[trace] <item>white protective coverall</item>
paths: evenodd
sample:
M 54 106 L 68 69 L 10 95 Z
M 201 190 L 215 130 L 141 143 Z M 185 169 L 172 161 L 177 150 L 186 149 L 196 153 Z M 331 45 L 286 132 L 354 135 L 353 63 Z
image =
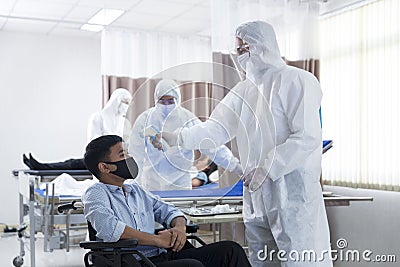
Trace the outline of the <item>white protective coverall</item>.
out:
M 98 137 L 105 135 L 109 135 L 114 134 L 120 136 L 127 142 L 129 141 L 129 135 L 131 130 L 131 126 L 129 122 L 126 118 L 126 114 L 128 110 L 130 101 L 131 101 L 132 97 L 128 90 L 121 88 L 117 88 L 111 95 L 110 99 L 104 107 L 100 112 L 95 113 L 90 117 L 88 125 L 87 134 L 88 142 Z
M 186 149 L 193 149 L 201 143 L 203 148 L 207 147 L 205 140 L 212 140 L 217 145 L 222 145 L 236 136 L 240 161 L 246 175 L 246 182 L 251 182 L 244 190 L 244 202 L 243 213 L 249 247 L 250 259 L 253 266 L 332 266 L 329 253 L 330 249 L 329 231 L 321 187 L 319 180 L 321 168 L 322 142 L 319 111 L 322 94 L 318 81 L 311 73 L 286 65 L 281 58 L 273 27 L 265 22 L 258 21 L 241 24 L 235 34 L 249 45 L 248 60 L 240 60 L 246 70 L 246 80 L 237 84 L 223 99 L 212 113 L 210 119 L 192 127 L 183 129 L 177 136 L 177 144 Z M 271 263 L 268 255 L 272 250 L 282 250 L 285 254 L 280 254 L 281 263 L 277 262 L 277 257 Z M 315 260 L 310 253 L 312 261 L 308 261 L 307 251 L 314 250 L 315 256 L 325 260 Z M 305 256 L 306 260 L 302 260 L 302 252 Z M 174 132 L 175 139 L 178 131 Z
M 150 125 L 154 126 L 160 131 L 173 131 L 181 127 L 189 127 L 201 122 L 195 114 L 180 106 L 181 100 L 181 95 L 176 81 L 164 79 L 160 81 L 156 87 L 154 95 L 155 106 L 143 112 L 136 120 L 131 133 L 128 152 L 135 158 L 139 168 L 139 175 L 135 180 L 147 190 L 170 190 L 191 189 L 192 185 L 191 181 L 193 172 L 194 153 L 192 149 L 188 150 L 172 147 L 164 151 L 154 148 L 149 139 L 144 137 L 144 129 Z M 201 152 L 205 154 L 217 164 L 240 175 L 242 174 L 241 168 L 238 159 L 234 157 L 230 150 L 225 146 L 221 146 L 215 149 L 202 150 Z M 166 95 L 175 97 L 175 104 L 168 105 L 164 105 L 157 103 L 160 98 Z

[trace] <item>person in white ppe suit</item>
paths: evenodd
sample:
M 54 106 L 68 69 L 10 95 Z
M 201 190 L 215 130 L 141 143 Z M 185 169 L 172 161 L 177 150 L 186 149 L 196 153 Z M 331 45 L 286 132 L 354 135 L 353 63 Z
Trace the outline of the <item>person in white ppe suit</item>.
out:
M 126 119 L 126 114 L 132 97 L 128 90 L 121 88 L 117 88 L 112 94 L 109 100 L 103 109 L 99 112 L 92 114 L 88 122 L 87 135 L 88 142 L 100 136 L 115 134 L 122 137 L 127 143 L 129 140 L 129 135 L 131 128 L 130 122 Z M 29 156 L 23 155 L 23 161 L 30 169 L 39 170 L 85 170 L 86 167 L 82 159 L 71 159 L 61 162 L 42 163 L 37 160 L 29 152 Z
M 129 137 L 131 126 L 129 122 L 126 118 L 126 114 L 128 110 L 130 102 L 132 97 L 128 90 L 121 88 L 117 88 L 111 95 L 109 100 L 102 110 L 94 114 L 90 117 L 88 125 L 87 134 L 88 142 L 100 136 L 107 135 L 117 135 L 122 137 L 126 143 L 129 141 Z
M 253 266 L 331 266 L 329 231 L 321 187 L 319 181 L 321 168 L 322 142 L 319 111 L 322 94 L 318 80 L 309 72 L 286 65 L 281 57 L 273 27 L 265 22 L 258 21 L 241 24 L 236 31 L 238 62 L 246 73 L 246 80 L 237 84 L 223 99 L 211 114 L 210 119 L 202 123 L 170 133 L 165 131 L 160 136 L 171 145 L 177 145 L 186 149 L 193 149 L 201 144 L 207 148 L 207 140 L 211 140 L 217 145 L 221 145 L 236 137 L 239 151 L 239 158 L 244 170 L 244 201 L 243 214 L 249 248 L 249 256 Z M 273 249 L 275 258 L 269 258 Z M 311 260 L 308 259 L 308 251 L 311 255 Z M 284 251 L 277 255 L 278 250 Z
M 152 126 L 159 130 L 173 131 L 181 127 L 189 127 L 201 122 L 195 114 L 180 106 L 181 100 L 181 94 L 177 83 L 173 80 L 163 79 L 156 86 L 154 96 L 155 106 L 143 112 L 136 120 L 131 133 L 128 151 L 135 159 L 139 167 L 139 175 L 136 181 L 148 190 L 171 190 L 192 189 L 192 177 L 194 157 L 194 149 L 184 150 L 172 147 L 164 151 L 154 148 L 149 138 L 144 138 L 144 131 L 148 126 Z M 225 146 L 221 146 L 214 149 L 209 149 L 200 151 L 210 158 L 217 164 L 228 170 L 236 173 L 242 175 L 241 167 L 238 159 L 234 157 L 230 150 Z

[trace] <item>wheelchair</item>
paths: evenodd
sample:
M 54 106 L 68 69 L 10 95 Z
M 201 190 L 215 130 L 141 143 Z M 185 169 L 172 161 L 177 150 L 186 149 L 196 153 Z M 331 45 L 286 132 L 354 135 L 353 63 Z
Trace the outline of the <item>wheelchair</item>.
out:
M 87 222 L 88 225 L 89 241 L 83 241 L 78 245 L 82 248 L 91 250 L 85 254 L 84 259 L 85 267 L 126 267 L 147 266 L 151 267 L 156 266 L 149 259 L 136 249 L 138 242 L 136 239 L 125 239 L 114 242 L 110 242 L 96 241 L 96 231 L 92 226 L 90 222 Z M 191 248 L 195 247 L 188 240 L 194 240 L 201 245 L 205 245 L 207 244 L 195 234 L 199 228 L 197 224 L 188 224 L 186 227 L 187 239 L 183 249 Z M 81 202 L 72 201 L 74 202 L 63 204 L 57 207 L 58 212 L 62 213 L 65 211 L 81 209 L 83 207 Z M 158 232 L 165 229 L 156 229 L 154 233 Z M 133 256 L 137 254 L 137 257 Z

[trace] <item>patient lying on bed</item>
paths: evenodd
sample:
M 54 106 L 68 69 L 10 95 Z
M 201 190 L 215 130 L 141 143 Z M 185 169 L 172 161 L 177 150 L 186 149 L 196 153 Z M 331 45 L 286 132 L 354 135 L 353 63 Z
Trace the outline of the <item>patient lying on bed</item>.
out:
M 250 266 L 243 249 L 237 243 L 230 241 L 219 242 L 197 248 L 182 249 L 186 242 L 185 230 L 186 226 L 186 219 L 181 211 L 144 190 L 136 183 L 125 184 L 125 179 L 134 179 L 138 172 L 136 162 L 124 152 L 121 138 L 114 135 L 100 137 L 90 142 L 86 148 L 84 160 L 90 172 L 98 178 L 99 182 L 89 187 L 82 197 L 86 219 L 92 224 L 97 233 L 97 238 L 101 239 L 106 242 L 113 242 L 121 239 L 136 238 L 139 244 L 138 249 L 142 253 L 158 266 Z M 170 228 L 154 235 L 154 220 Z
M 37 160 L 29 153 L 29 157 L 24 154 L 23 155 L 23 162 L 24 162 L 26 166 L 33 170 L 86 170 L 86 167 L 84 163 L 83 159 L 69 159 L 65 161 L 60 162 L 44 163 L 40 162 Z
M 194 152 L 196 160 L 195 161 L 193 167 L 194 170 L 197 171 L 197 175 L 196 172 L 192 177 L 192 188 L 201 187 L 199 186 L 205 185 L 212 182 L 217 182 L 218 180 L 218 166 L 205 155 L 200 153 L 200 151 L 196 150 Z M 215 175 L 217 175 L 217 179 L 214 179 Z M 210 179 L 210 177 L 211 173 L 212 175 Z

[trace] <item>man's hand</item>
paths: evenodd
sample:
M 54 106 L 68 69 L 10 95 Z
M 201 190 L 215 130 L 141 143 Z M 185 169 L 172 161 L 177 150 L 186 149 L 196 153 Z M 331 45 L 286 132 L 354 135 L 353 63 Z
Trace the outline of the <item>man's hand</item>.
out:
M 177 252 L 181 250 L 185 244 L 186 240 L 186 229 L 181 227 L 175 227 L 168 230 L 172 235 L 171 240 L 172 251 Z
M 172 247 L 171 241 L 172 239 L 172 233 L 168 230 L 163 230 L 159 232 L 158 233 L 155 237 L 156 237 L 156 241 L 155 242 L 157 247 L 164 248 L 168 248 Z
M 171 244 L 173 252 L 174 251 L 180 251 L 183 247 L 185 245 L 186 239 L 186 218 L 180 216 L 175 218 L 171 221 L 171 224 L 172 228 L 168 230 L 172 233 Z

